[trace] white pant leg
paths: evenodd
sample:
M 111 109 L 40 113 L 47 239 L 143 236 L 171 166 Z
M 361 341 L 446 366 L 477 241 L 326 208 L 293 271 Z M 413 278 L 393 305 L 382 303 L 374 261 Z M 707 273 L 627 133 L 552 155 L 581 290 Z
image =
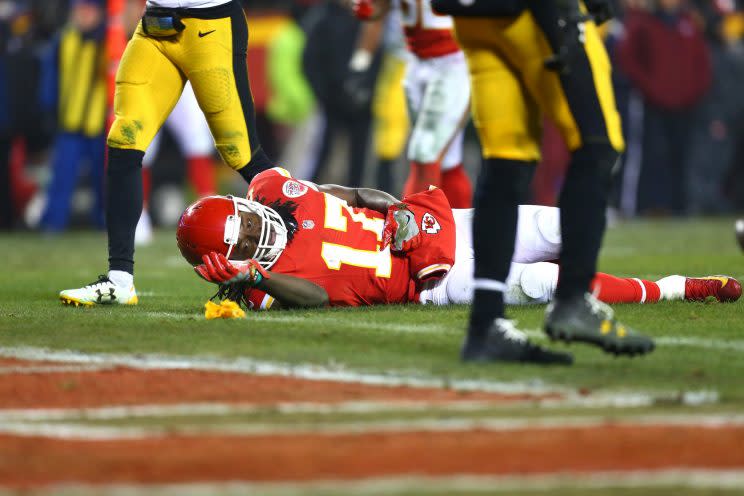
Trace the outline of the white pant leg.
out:
M 512 263 L 507 281 L 507 290 L 504 296 L 506 304 L 514 305 L 535 304 L 542 304 L 551 301 L 557 285 L 559 270 L 558 264 L 546 262 L 537 262 L 528 264 Z
M 519 205 L 517 234 L 514 253 L 512 261 L 519 263 L 529 263 L 554 260 L 558 259 L 561 248 L 560 217 L 560 212 L 558 208 L 532 205 Z
M 454 168 L 462 164 L 463 160 L 464 132 L 464 128 L 461 128 L 457 133 L 449 145 L 441 162 L 441 170 L 446 171 Z
M 530 264 L 522 264 L 512 263 L 506 283 L 507 289 L 504 294 L 505 303 L 511 305 L 542 304 L 549 302 L 554 294 L 558 279 L 559 268 L 557 264 L 546 262 L 539 262 Z M 473 298 L 474 290 L 473 284 L 474 262 L 474 257 L 464 258 L 457 259 L 452 268 L 444 278 L 427 284 L 421 294 L 419 300 L 423 304 L 445 305 L 454 304 L 470 304 Z
M 184 156 L 188 159 L 193 157 L 208 156 L 214 152 L 214 142 L 206 119 L 198 104 L 191 84 L 188 81 L 180 98 L 166 122 L 168 128 L 177 142 Z
M 463 52 L 430 59 L 414 59 L 409 65 L 405 84 L 408 103 L 413 124 L 406 157 L 412 161 L 423 163 L 432 163 L 444 157 L 450 145 L 462 138 L 461 133 L 469 111 L 470 91 L 469 76 Z M 453 167 L 462 161 L 462 143 L 459 141 L 446 161 L 449 168 Z
M 420 296 L 420 302 L 424 304 L 446 305 L 451 304 L 468 304 L 472 302 L 473 292 L 474 256 L 472 241 L 472 227 L 473 209 L 453 209 L 456 231 L 456 247 L 455 262 L 452 268 L 444 278 L 426 284 Z M 526 264 L 513 262 L 506 282 L 507 288 L 504 297 L 507 304 L 515 305 L 537 303 L 546 303 L 551 300 L 557 284 L 559 268 L 556 264 L 544 262 Z M 527 206 L 524 210 L 520 206 L 520 214 L 526 213 L 525 221 L 520 224 L 524 230 L 531 226 L 531 230 L 537 230 L 537 224 L 546 223 L 543 227 L 547 234 L 541 236 L 531 235 L 526 231 L 522 233 L 522 243 L 532 240 L 535 244 L 546 238 L 555 239 L 555 232 L 547 229 L 554 223 L 557 209 L 542 207 Z M 543 208 L 544 215 L 535 215 Z M 539 253 L 552 253 L 544 250 Z M 549 259 L 557 258 L 550 255 Z

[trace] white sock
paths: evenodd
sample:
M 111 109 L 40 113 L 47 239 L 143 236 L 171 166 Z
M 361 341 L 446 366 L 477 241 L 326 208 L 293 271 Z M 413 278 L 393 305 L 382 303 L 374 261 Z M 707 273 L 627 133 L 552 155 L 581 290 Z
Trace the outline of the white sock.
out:
M 108 277 L 115 285 L 126 288 L 130 288 L 133 284 L 133 275 L 125 271 L 113 270 L 108 271 Z
M 660 290 L 660 300 L 683 300 L 685 296 L 685 285 L 686 277 L 678 275 L 673 275 L 662 278 L 656 282 Z

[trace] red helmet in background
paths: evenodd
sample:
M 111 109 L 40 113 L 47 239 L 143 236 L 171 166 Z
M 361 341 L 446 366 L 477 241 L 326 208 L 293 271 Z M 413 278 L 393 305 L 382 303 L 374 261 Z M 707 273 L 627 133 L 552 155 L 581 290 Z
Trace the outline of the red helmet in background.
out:
M 193 265 L 202 264 L 202 256 L 212 251 L 223 254 L 229 259 L 234 247 L 238 242 L 241 230 L 241 221 L 240 212 L 257 214 L 261 221 L 261 230 L 256 241 L 256 247 L 251 259 L 255 260 L 265 269 L 269 269 L 277 260 L 286 246 L 288 239 L 287 227 L 279 214 L 272 209 L 254 201 L 232 196 L 209 196 L 199 200 L 187 208 L 180 218 L 176 234 L 178 247 L 186 260 Z

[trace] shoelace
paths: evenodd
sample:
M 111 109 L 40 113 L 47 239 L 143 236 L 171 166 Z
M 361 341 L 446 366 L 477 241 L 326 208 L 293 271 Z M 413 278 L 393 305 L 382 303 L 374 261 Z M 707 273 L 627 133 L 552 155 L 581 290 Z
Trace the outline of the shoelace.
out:
M 111 283 L 110 279 L 105 275 L 99 275 L 97 281 L 90 283 L 85 286 L 85 288 L 94 288 L 97 286 L 109 283 Z
M 527 337 L 525 333 L 519 330 L 515 326 L 516 322 L 512 320 L 504 319 L 498 319 L 503 335 L 506 339 L 513 341 L 522 343 L 527 341 Z

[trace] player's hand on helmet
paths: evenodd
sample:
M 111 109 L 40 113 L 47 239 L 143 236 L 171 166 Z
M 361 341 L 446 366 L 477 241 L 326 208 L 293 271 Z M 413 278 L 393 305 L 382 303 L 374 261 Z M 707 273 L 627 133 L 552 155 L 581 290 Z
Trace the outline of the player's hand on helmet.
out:
M 211 252 L 201 257 L 204 263 L 195 267 L 194 270 L 199 276 L 207 281 L 219 284 L 224 284 L 247 283 L 252 286 L 258 285 L 262 280 L 270 278 L 270 274 L 256 261 L 252 259 L 244 261 L 230 261 L 223 254 L 215 252 Z
M 386 217 L 383 232 L 383 247 L 390 245 L 392 251 L 403 252 L 408 252 L 417 248 L 421 243 L 421 233 L 414 214 L 404 203 L 399 203 L 389 207 Z

